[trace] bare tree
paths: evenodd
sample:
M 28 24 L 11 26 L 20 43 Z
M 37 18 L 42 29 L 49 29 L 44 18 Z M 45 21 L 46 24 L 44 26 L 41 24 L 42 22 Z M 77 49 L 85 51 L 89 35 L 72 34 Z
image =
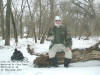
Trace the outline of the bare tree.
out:
M 54 1 L 56 0 L 49 0 L 50 2 L 50 15 L 49 13 L 50 17 L 49 15 L 49 21 L 48 26 L 44 33 L 43 32 L 42 37 L 40 43 L 44 43 L 44 41 L 46 37 L 47 33 L 48 34 L 50 27 L 54 25 Z
M 4 31 L 4 16 L 3 12 L 4 14 L 3 2 L 4 1 L 0 0 L 0 16 L 1 20 L 0 18 L 1 23 L 1 27 L 2 37 L 3 40 L 5 38 Z
M 14 18 L 12 11 L 11 9 L 11 17 L 13 26 L 14 34 L 16 44 L 17 46 L 18 40 L 18 36 L 17 38 L 18 34 L 17 36 L 17 30 Z
M 22 0 L 21 8 L 20 21 L 20 35 L 22 39 L 23 35 L 23 24 L 22 20 L 23 18 L 23 14 L 25 7 L 26 1 Z
M 29 2 L 30 1 L 26 0 L 27 2 L 28 8 L 30 13 L 32 25 L 33 25 L 33 32 L 35 39 L 35 43 L 37 43 L 37 39 L 35 29 L 35 25 L 33 21 L 33 15 L 31 11 Z
M 80 13 L 82 13 L 86 16 L 88 16 L 92 18 L 96 16 L 93 2 L 95 1 L 93 0 L 84 0 L 84 4 L 82 1 L 78 0 L 72 0 L 72 3 L 79 7 L 84 11 Z
M 50 2 L 50 24 L 51 26 L 54 25 L 54 4 L 55 0 L 49 0 Z
M 41 25 L 41 21 L 42 13 L 41 6 L 42 8 L 41 0 L 39 0 L 39 2 L 40 12 L 39 23 L 39 34 L 38 38 L 40 41 L 41 32 L 42 26 Z
M 95 0 L 84 0 L 84 1 L 80 1 L 80 0 L 71 0 L 73 4 L 78 7 L 80 10 L 78 10 L 81 17 L 81 21 L 83 22 L 81 23 L 82 30 L 78 32 L 81 32 L 82 31 L 85 35 L 87 40 L 89 36 L 91 36 L 93 32 L 92 32 L 93 30 L 92 30 L 93 28 L 90 28 L 92 27 L 95 26 L 95 20 L 97 16 L 96 16 L 96 11 L 95 11 L 94 2 Z M 80 33 L 82 35 L 82 33 Z M 82 31 L 83 30 L 83 31 Z
M 6 30 L 5 35 L 6 33 L 5 40 L 5 45 L 10 45 L 10 18 L 11 6 L 11 0 L 7 0 L 7 4 L 6 15 Z

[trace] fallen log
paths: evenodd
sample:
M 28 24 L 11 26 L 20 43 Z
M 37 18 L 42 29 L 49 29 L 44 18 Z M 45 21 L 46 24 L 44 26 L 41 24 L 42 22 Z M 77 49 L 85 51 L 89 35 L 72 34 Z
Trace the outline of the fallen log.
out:
M 92 46 L 88 48 L 82 49 L 73 49 L 72 51 L 73 57 L 71 61 L 71 63 L 78 62 L 82 62 L 90 60 L 100 60 L 100 50 L 99 46 L 100 44 L 100 40 L 99 42 Z M 43 55 L 43 54 L 39 56 L 34 60 L 33 64 L 34 62 L 36 68 L 37 67 L 48 67 L 52 64 L 51 63 L 49 60 L 48 54 Z M 58 52 L 56 55 L 58 63 L 59 64 L 63 64 L 64 62 L 64 52 Z

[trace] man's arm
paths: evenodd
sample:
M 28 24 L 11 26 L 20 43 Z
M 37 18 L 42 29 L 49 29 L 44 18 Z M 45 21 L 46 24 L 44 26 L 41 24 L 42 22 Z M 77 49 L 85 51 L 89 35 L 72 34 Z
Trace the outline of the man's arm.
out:
M 54 27 L 53 27 L 51 28 L 50 28 L 47 36 L 47 40 L 53 40 L 54 38 Z
M 65 40 L 66 47 L 70 48 L 71 50 L 72 46 L 72 38 L 70 34 L 68 34 L 70 33 L 66 31 L 66 35 Z
M 53 28 L 50 28 L 48 33 L 48 37 L 54 35 L 54 31 L 55 27 L 51 27 Z
M 66 40 L 66 46 L 70 48 L 71 50 L 72 46 L 72 40 L 71 36 L 68 36 Z

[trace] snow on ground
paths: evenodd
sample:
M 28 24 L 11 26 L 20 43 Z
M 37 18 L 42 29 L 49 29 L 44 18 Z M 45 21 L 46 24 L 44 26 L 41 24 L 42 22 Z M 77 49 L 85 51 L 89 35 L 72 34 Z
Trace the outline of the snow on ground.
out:
M 84 40 L 84 37 L 81 38 L 83 39 L 78 40 L 78 38 L 72 38 L 73 42 L 72 49 L 76 49 L 77 48 L 82 49 L 87 48 L 93 45 L 99 41 L 100 39 L 100 38 L 96 37 L 92 37 L 92 39 L 90 36 L 89 40 Z
M 39 44 L 40 41 L 39 41 L 35 44 L 32 38 L 27 38 L 29 39 L 23 38 L 24 39 L 19 39 L 18 45 L 16 46 L 15 47 L 14 39 L 11 39 L 11 46 L 4 46 L 5 41 L 0 39 L 0 75 L 62 75 L 60 74 L 64 75 L 68 74 L 69 75 L 100 75 L 100 61 L 93 60 L 84 62 L 72 63 L 71 63 L 69 68 L 64 68 L 64 66 L 62 65 L 58 65 L 61 67 L 56 68 L 50 67 L 52 68 L 35 68 L 33 62 L 33 60 L 38 56 L 32 55 L 32 56 L 28 54 L 26 48 L 27 48 L 27 44 L 30 44 L 32 49 L 33 47 L 35 51 L 35 53 L 44 53 L 48 52 L 50 44 L 50 41 L 45 41 L 45 43 L 43 44 Z M 78 38 L 73 38 L 73 45 L 72 47 L 73 49 L 78 48 L 87 48 L 94 44 L 98 41 L 100 40 L 100 38 L 94 37 L 92 38 L 89 39 L 91 40 L 82 40 L 84 39 L 78 40 Z M 16 48 L 21 51 L 22 51 L 23 55 L 27 58 L 28 58 L 28 61 L 18 62 L 14 62 L 10 61 L 10 58 L 14 50 L 14 48 Z M 8 70 L 7 66 L 8 66 L 8 68 L 10 63 L 11 67 L 13 67 L 12 64 L 14 65 L 16 71 L 12 70 L 14 68 L 9 68 Z M 4 67 L 2 72 L 1 69 L 2 69 L 1 66 L 2 64 L 3 66 L 6 65 L 6 71 Z M 17 64 L 17 68 L 16 66 Z

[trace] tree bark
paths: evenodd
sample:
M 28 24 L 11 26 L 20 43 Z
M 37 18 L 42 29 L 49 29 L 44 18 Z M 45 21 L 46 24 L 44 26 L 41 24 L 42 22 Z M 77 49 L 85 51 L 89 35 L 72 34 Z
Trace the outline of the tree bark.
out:
M 4 1 L 0 0 L 0 11 L 1 23 L 1 27 L 2 39 L 4 40 L 5 37 L 4 32 L 4 15 L 3 12 L 4 14 L 3 10 L 4 12 L 3 6 L 3 2 Z
M 25 7 L 26 2 L 24 5 L 24 0 L 22 0 L 21 8 L 20 21 L 20 37 L 23 38 L 23 26 L 24 28 L 23 24 L 22 19 L 23 21 L 23 14 Z
M 14 32 L 14 36 L 16 44 L 18 43 L 17 30 L 16 25 L 14 19 L 14 17 L 12 11 L 11 12 L 11 16 L 13 27 Z
M 38 12 L 40 12 L 39 23 L 39 33 L 38 40 L 40 40 L 42 28 L 41 21 L 42 14 L 41 7 L 41 0 L 39 0 L 40 11 Z
M 6 33 L 5 41 L 5 45 L 10 45 L 10 18 L 11 6 L 11 0 L 7 0 L 7 4 L 6 17 L 6 30 L 5 35 Z
M 35 43 L 37 43 L 37 38 L 35 30 L 35 25 L 33 21 L 33 16 L 32 15 L 34 14 L 31 13 L 30 4 L 29 6 L 29 1 L 27 0 L 27 3 L 30 14 L 32 23 L 33 25 L 33 32 L 35 39 Z

